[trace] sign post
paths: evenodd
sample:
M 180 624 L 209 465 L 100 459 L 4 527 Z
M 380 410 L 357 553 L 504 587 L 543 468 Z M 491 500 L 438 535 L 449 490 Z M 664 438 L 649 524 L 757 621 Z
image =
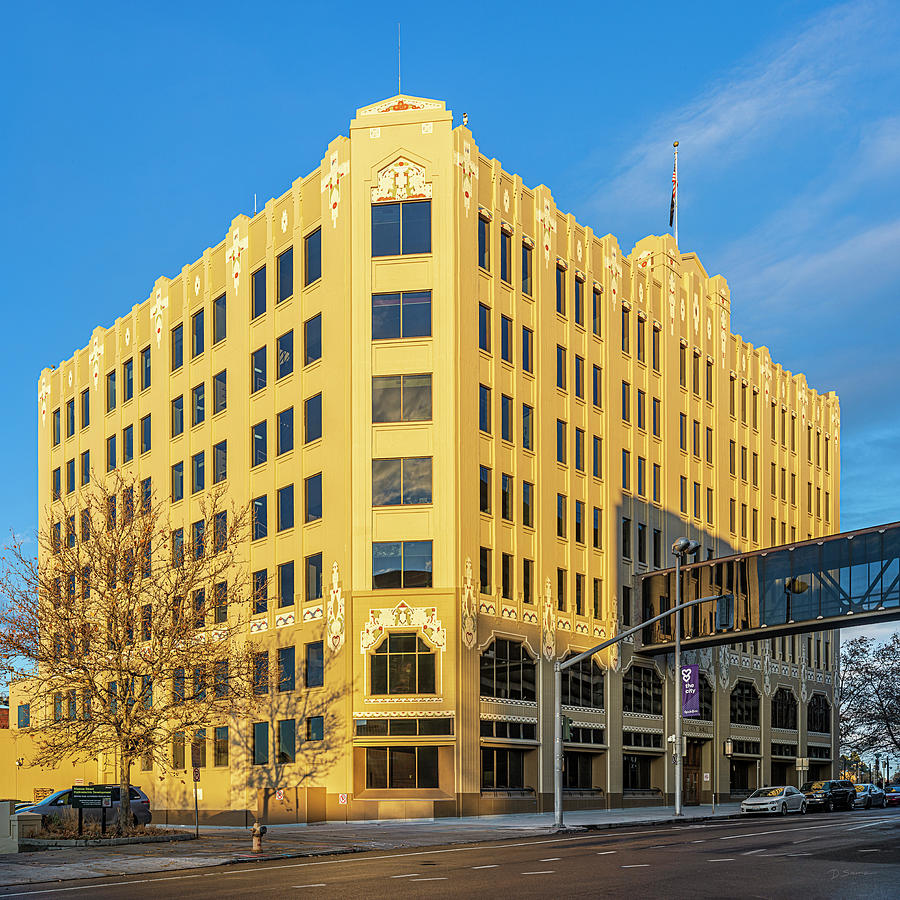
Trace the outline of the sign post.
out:
M 101 831 L 105 834 L 105 809 L 111 807 L 112 801 L 112 787 L 100 785 L 76 785 L 71 788 L 72 807 L 78 810 L 78 833 L 80 837 L 83 833 L 83 809 L 101 809 Z
M 809 757 L 798 757 L 796 760 L 796 767 L 798 771 L 798 789 L 805 779 L 805 774 L 809 768 Z
M 200 780 L 201 749 L 198 742 L 193 741 L 191 747 L 191 758 L 193 770 L 193 783 L 194 795 L 195 817 L 195 836 L 199 839 L 199 826 L 198 805 L 197 786 Z

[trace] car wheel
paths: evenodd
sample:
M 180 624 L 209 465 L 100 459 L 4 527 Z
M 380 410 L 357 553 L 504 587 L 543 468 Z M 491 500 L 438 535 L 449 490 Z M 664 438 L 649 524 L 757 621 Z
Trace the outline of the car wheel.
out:
M 800 810 L 800 814 L 802 815 L 806 815 L 808 810 L 806 801 L 801 802 Z
M 824 811 L 827 813 L 831 813 L 833 810 L 833 803 L 831 799 L 827 799 L 824 803 Z
M 786 816 L 788 811 L 787 809 L 787 805 L 786 803 L 782 803 L 781 808 L 781 814 L 782 816 Z
M 865 809 L 867 810 L 871 808 L 872 802 L 870 797 L 866 802 L 864 808 Z

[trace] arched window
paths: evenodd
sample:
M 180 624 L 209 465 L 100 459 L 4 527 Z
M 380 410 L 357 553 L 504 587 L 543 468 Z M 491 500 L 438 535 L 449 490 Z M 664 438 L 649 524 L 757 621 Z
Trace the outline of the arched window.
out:
M 712 721 L 713 713 L 713 690 L 707 678 L 701 674 L 699 678 L 700 708 L 700 712 L 699 719 L 706 721 Z
M 480 696 L 507 699 L 528 700 L 532 701 L 536 699 L 535 679 L 536 664 L 524 644 L 520 642 L 497 638 L 482 652 L 480 660 Z
M 831 709 L 827 699 L 823 694 L 815 693 L 810 699 L 807 710 L 807 730 L 811 732 L 824 733 L 830 733 Z
M 759 725 L 759 696 L 755 687 L 751 682 L 739 681 L 731 692 L 730 707 L 730 721 L 735 724 L 752 725 Z
M 561 674 L 562 690 L 561 703 L 567 705 L 596 708 L 600 709 L 604 708 L 604 673 L 602 669 L 593 658 L 585 658 L 575 665 L 563 670 Z
M 772 727 L 788 729 L 797 729 L 797 702 L 792 692 L 786 688 L 779 688 L 775 693 L 771 701 Z
M 654 668 L 633 665 L 623 677 L 623 711 L 631 713 L 662 715 L 662 689 L 661 680 Z
M 416 633 L 393 633 L 386 636 L 370 657 L 371 663 L 371 693 L 384 695 L 393 694 L 435 694 L 435 653 Z

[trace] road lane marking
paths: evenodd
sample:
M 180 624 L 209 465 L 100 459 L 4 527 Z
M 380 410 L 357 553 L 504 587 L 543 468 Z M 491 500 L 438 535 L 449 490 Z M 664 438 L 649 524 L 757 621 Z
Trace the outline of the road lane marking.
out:
M 408 873 L 406 874 L 402 874 L 390 876 L 390 877 L 395 879 L 402 878 L 409 878 L 421 875 L 421 873 Z
M 628 868 L 645 867 L 649 867 L 650 864 L 628 864 L 626 865 L 622 865 L 621 868 Z
M 712 862 L 719 862 L 734 861 L 735 858 L 717 858 L 715 859 L 710 859 L 707 861 Z
M 530 871 L 520 873 L 523 875 L 533 875 L 550 874 L 554 874 L 556 870 L 543 870 L 539 871 Z
M 744 833 L 720 837 L 719 840 L 728 840 L 782 833 L 809 830 L 814 830 L 841 827 L 843 823 L 837 823 L 826 825 L 811 826 L 804 828 L 791 828 L 781 829 L 752 833 Z
M 596 856 L 597 855 L 607 855 L 614 854 L 618 851 L 612 850 L 609 850 L 605 851 L 597 852 Z
M 326 886 L 326 883 L 317 883 L 313 884 L 297 885 L 291 886 L 296 889 L 305 888 L 312 888 Z
M 543 862 L 548 861 L 558 861 L 562 858 L 557 857 L 555 858 L 545 858 L 538 860 Z
M 705 839 L 696 839 L 698 840 L 693 840 L 692 843 L 701 843 L 705 842 Z
M 860 849 L 856 852 L 865 853 L 879 852 L 881 851 L 877 848 L 874 848 L 870 849 Z
M 488 865 L 484 865 L 474 866 L 470 867 L 475 870 L 482 869 L 486 869 L 498 867 L 498 864 L 490 864 Z
M 420 878 L 415 878 L 411 881 L 420 882 L 432 881 L 443 880 L 447 880 L 447 877 L 424 877 Z

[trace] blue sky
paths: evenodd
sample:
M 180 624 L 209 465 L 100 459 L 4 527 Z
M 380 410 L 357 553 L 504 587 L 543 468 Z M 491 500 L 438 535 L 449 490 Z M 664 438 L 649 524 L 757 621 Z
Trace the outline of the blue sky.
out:
M 895 3 L 865 1 L 845 4 L 798 2 L 722 5 L 648 2 L 640 5 L 587 3 L 402 6 L 404 91 L 445 99 L 459 120 L 464 110 L 481 149 L 532 185 L 549 184 L 560 207 L 601 233 L 614 232 L 627 250 L 645 233 L 661 233 L 667 225 L 672 139 L 680 140 L 680 244 L 699 253 L 709 273 L 724 273 L 732 287 L 732 327 L 821 390 L 836 389 L 842 402 L 842 526 L 847 529 L 900 519 L 900 359 L 895 348 L 900 321 L 900 17 Z M 36 375 L 87 343 L 91 331 L 147 296 L 157 275 L 172 275 L 222 238 L 233 215 L 284 191 L 293 179 L 315 168 L 332 136 L 346 132 L 355 108 L 396 93 L 396 13 L 362 2 L 307 9 L 296 3 L 35 4 L 11 5 L 3 18 L 9 40 L 0 63 L 4 87 L 5 133 L 0 145 L 5 259 L 3 311 L 9 343 L 3 359 L 7 439 L 0 446 L 0 525 L 21 532 L 35 528 Z

